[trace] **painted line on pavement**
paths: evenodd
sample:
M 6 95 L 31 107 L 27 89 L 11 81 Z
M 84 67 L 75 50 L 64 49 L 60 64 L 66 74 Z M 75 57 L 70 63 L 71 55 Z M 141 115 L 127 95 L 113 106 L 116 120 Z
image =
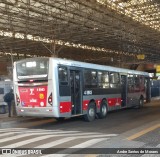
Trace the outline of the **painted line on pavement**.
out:
M 160 124 L 157 124 L 153 126 L 145 129 L 135 134 L 128 137 L 127 136 L 127 140 L 133 140 L 148 133 L 149 132 L 150 132 L 158 128 L 160 128 Z
M 65 150 L 56 153 L 55 156 L 58 157 L 63 157 L 69 155 L 75 152 L 76 151 L 78 150 L 76 149 L 72 149 L 71 151 L 70 148 L 79 148 L 80 149 L 87 148 L 95 144 L 103 141 L 109 139 L 107 138 L 99 138 L 97 139 L 92 139 L 82 143 L 68 148 L 69 149 L 63 149 Z M 48 155 L 50 154 L 42 156 L 40 157 L 53 157 L 53 154 Z M 66 153 L 65 155 L 65 152 L 68 152 L 70 150 L 70 154 Z
M 64 142 L 68 142 L 72 140 L 79 139 L 83 138 L 82 139 L 92 138 L 96 138 L 109 137 L 106 135 L 91 135 L 87 136 L 83 136 L 69 137 L 58 140 L 48 143 L 46 143 L 42 145 L 40 145 L 34 148 L 50 148 L 60 144 L 63 144 Z M 108 139 L 110 138 L 106 138 L 104 139 Z

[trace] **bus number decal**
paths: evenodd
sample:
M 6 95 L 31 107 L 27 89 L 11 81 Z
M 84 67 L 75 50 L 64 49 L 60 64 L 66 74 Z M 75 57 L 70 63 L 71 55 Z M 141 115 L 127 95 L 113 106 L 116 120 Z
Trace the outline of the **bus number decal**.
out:
M 37 91 L 45 91 L 45 88 L 37 88 Z
M 92 90 L 86 90 L 85 92 L 84 90 L 84 95 L 92 95 Z

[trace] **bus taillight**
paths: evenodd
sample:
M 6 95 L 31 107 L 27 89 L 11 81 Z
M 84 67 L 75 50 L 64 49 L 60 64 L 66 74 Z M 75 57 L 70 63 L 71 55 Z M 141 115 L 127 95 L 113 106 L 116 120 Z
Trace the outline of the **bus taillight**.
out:
M 52 107 L 52 92 L 48 98 L 48 102 Z
M 20 103 L 20 99 L 18 95 L 16 93 L 16 97 L 17 107 Z

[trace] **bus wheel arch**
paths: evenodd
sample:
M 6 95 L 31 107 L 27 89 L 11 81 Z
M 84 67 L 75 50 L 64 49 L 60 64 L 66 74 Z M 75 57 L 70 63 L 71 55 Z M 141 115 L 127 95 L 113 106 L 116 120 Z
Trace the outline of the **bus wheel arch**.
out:
M 94 100 L 91 100 L 88 105 L 87 113 L 84 115 L 85 122 L 86 121 L 90 122 L 94 120 L 96 116 L 96 104 Z
M 100 119 L 106 118 L 108 111 L 107 100 L 105 99 L 103 99 L 100 106 L 100 112 L 97 114 Z

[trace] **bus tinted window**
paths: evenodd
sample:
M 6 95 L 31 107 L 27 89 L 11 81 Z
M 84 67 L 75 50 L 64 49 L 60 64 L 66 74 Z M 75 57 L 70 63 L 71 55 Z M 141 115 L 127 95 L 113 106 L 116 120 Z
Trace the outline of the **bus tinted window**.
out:
M 4 88 L 0 88 L 0 94 L 4 94 Z
M 59 77 L 59 81 L 60 85 L 68 85 L 68 74 L 67 67 L 59 67 L 58 71 Z
M 130 74 L 128 76 L 128 84 L 130 85 L 134 85 L 135 83 L 134 75 Z
M 145 88 L 145 78 L 142 76 L 140 76 L 140 90 L 144 90 Z
M 130 74 L 128 74 L 128 92 L 130 92 L 134 91 L 135 81 L 134 75 Z
M 134 75 L 134 82 L 135 86 L 134 89 L 135 91 L 139 91 L 140 89 L 140 77 L 138 75 Z
M 111 88 L 115 88 L 119 87 L 120 78 L 119 77 L 119 73 L 111 72 L 110 73 L 109 77 L 110 81 L 110 86 Z
M 109 88 L 109 77 L 108 72 L 100 71 L 98 73 L 98 84 L 99 88 Z
M 84 82 L 85 88 L 93 88 L 97 87 L 97 72 L 94 70 L 84 70 Z
M 135 83 L 134 81 L 135 85 L 135 89 L 138 90 L 140 89 L 140 84 L 141 86 L 140 81 L 140 76 L 136 75 L 134 75 L 135 77 L 134 76 Z
M 32 78 L 47 77 L 48 73 L 48 59 L 43 60 L 41 59 L 36 59 L 34 60 L 27 61 L 22 61 L 18 63 L 17 63 L 16 67 L 17 71 L 17 77 L 20 79 L 27 78 L 29 77 L 30 79 L 32 75 Z

